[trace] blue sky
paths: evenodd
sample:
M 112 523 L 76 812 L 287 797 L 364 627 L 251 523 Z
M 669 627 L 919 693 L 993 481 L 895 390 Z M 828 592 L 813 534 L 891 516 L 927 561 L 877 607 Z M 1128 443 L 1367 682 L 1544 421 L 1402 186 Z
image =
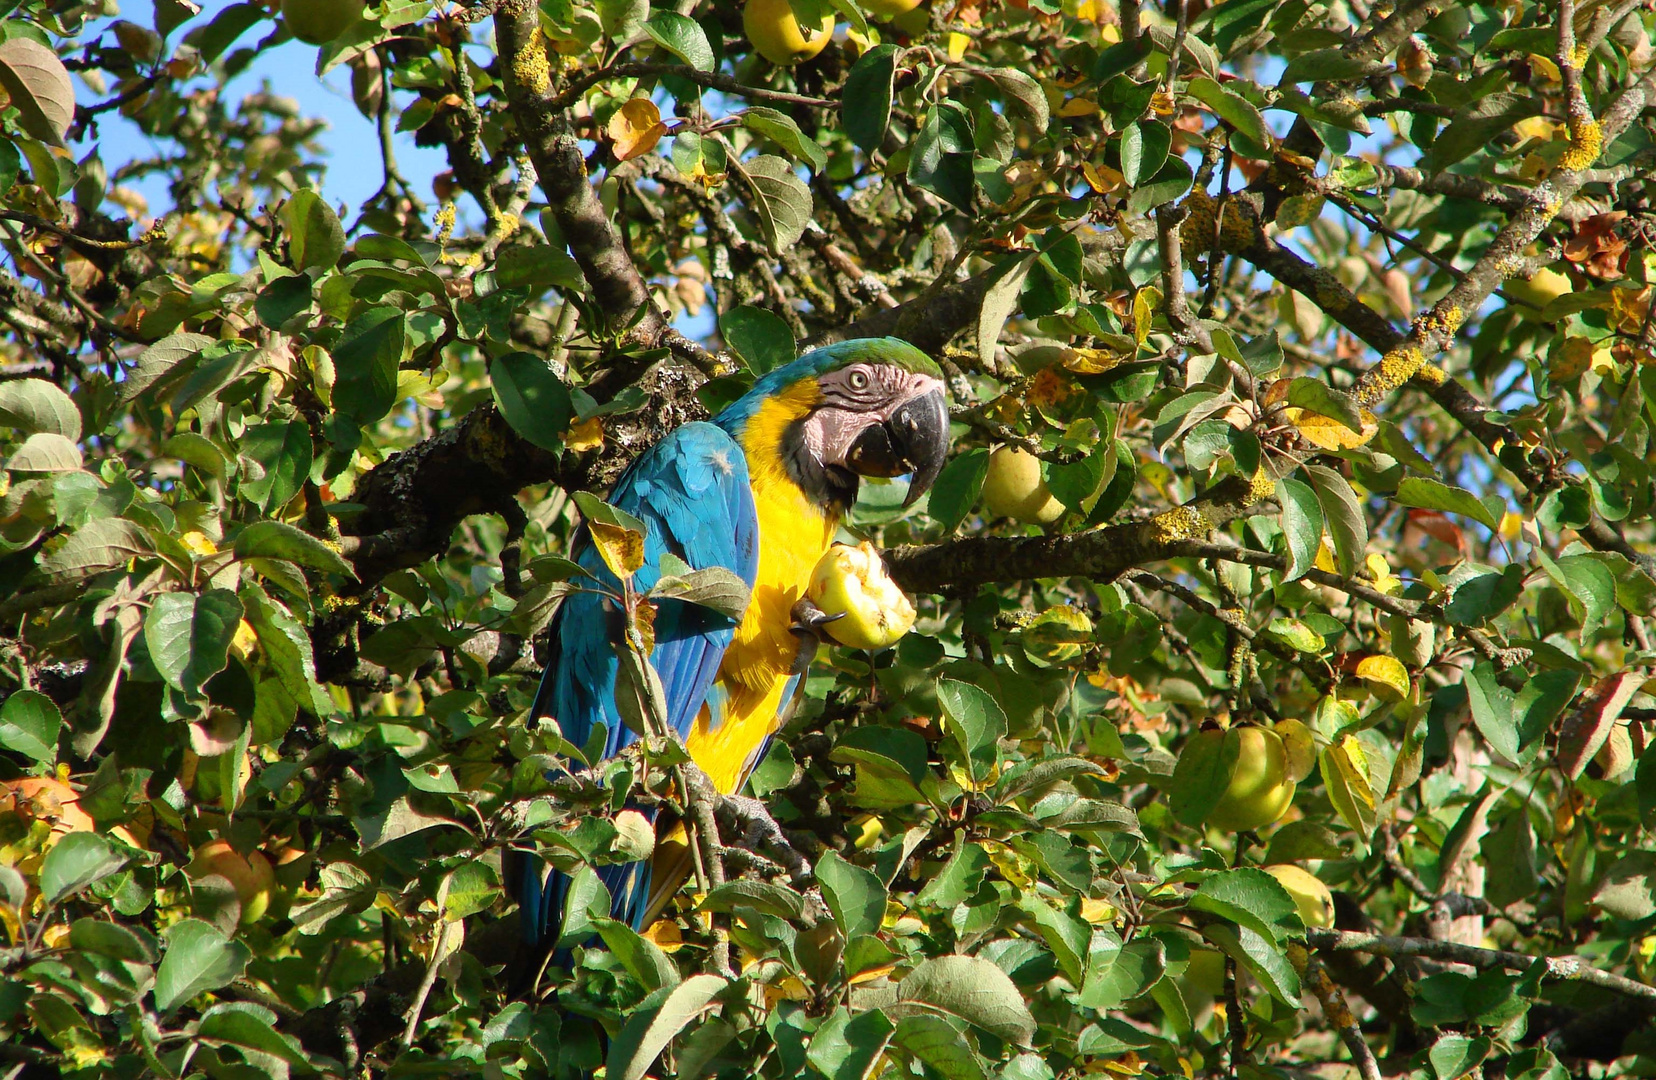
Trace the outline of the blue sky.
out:
M 234 101 L 268 83 L 274 92 L 296 100 L 303 115 L 325 119 L 329 127 L 317 140 L 328 150 L 322 192 L 332 204 L 345 203 L 354 211 L 381 186 L 382 175 L 375 124 L 360 114 L 349 97 L 349 70 L 340 66 L 319 80 L 314 73 L 318 49 L 295 42 L 267 52 L 225 87 L 227 96 Z M 110 169 L 125 161 L 154 155 L 158 144 L 113 113 L 100 118 L 101 155 Z M 424 200 L 432 202 L 431 177 L 448 167 L 440 149 L 415 147 L 411 133 L 396 135 L 395 148 L 400 168 Z M 118 18 L 152 28 L 154 20 L 152 0 L 124 0 Z M 170 207 L 164 181 L 153 179 L 133 185 L 149 200 L 151 215 L 158 215 Z M 170 44 L 230 5 L 229 0 L 205 0 L 202 14 L 174 31 Z M 244 34 L 237 45 L 254 43 L 275 25 L 266 20 Z M 83 104 L 101 100 L 77 80 L 77 91 Z M 114 20 L 97 20 L 86 34 L 88 40 Z M 87 143 L 75 147 L 77 158 L 91 146 Z

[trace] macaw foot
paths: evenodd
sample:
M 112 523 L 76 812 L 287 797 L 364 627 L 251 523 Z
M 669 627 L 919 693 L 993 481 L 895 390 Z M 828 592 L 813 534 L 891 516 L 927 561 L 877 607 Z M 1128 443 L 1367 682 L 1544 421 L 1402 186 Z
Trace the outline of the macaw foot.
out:
M 717 840 L 721 856 L 728 861 L 745 863 L 747 868 L 774 875 L 786 874 L 796 886 L 810 881 L 813 871 L 810 863 L 792 844 L 761 801 L 754 798 L 720 793 L 710 778 L 691 762 L 682 766 L 686 781 L 694 788 L 689 797 L 711 809 L 714 825 L 722 836 Z M 768 852 L 774 859 L 765 857 L 761 852 Z M 730 837 L 730 842 L 726 844 L 721 837 Z
M 808 670 L 821 643 L 824 625 L 844 617 L 844 612 L 832 615 L 825 612 L 809 599 L 801 597 L 791 608 L 792 625 L 790 629 L 800 640 L 800 646 L 790 673 L 800 677 Z
M 722 830 L 728 830 L 732 839 L 731 846 L 750 852 L 768 851 L 797 886 L 810 879 L 813 871 L 810 863 L 789 841 L 781 828 L 760 800 L 746 796 L 727 795 L 721 797 L 715 809 L 715 815 Z

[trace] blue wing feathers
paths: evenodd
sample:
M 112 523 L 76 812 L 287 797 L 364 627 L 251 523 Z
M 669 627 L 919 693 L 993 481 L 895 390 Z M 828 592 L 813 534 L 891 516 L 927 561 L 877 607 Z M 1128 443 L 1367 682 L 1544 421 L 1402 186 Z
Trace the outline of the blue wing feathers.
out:
M 662 554 L 670 552 L 695 569 L 726 567 L 752 586 L 757 572 L 758 523 L 745 457 L 733 436 L 709 423 L 691 423 L 676 430 L 638 458 L 617 483 L 609 502 L 645 522 L 645 563 L 635 575 L 635 588 L 648 591 L 660 578 Z M 608 725 L 607 757 L 613 755 L 638 738 L 620 719 L 614 703 L 616 661 L 612 643 L 613 605 L 596 591 L 579 591 L 567 597 L 552 627 L 552 654 L 535 698 L 532 717 L 553 716 L 567 741 L 582 747 L 597 721 Z M 657 606 L 655 650 L 650 658 L 663 682 L 669 725 L 686 737 L 717 676 L 720 661 L 735 632 L 735 622 L 701 606 L 667 600 Z M 543 883 L 539 865 L 528 866 L 521 894 L 527 940 L 545 940 L 559 918 L 567 883 L 555 872 Z M 602 868 L 615 903 L 615 917 L 637 923 L 649 890 L 647 863 Z M 582 533 L 575 558 L 606 589 L 619 592 L 619 584 Z

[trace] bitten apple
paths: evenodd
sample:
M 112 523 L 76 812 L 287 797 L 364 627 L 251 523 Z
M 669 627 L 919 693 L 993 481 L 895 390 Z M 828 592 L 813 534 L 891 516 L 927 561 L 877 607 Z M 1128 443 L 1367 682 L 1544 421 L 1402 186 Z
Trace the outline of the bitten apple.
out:
M 916 619 L 916 610 L 908 598 L 887 574 L 881 557 L 872 544 L 866 541 L 856 546 L 836 544 L 816 563 L 806 596 L 826 614 L 843 616 L 823 625 L 829 635 L 842 644 L 853 648 L 878 649 L 890 646 L 908 632 Z

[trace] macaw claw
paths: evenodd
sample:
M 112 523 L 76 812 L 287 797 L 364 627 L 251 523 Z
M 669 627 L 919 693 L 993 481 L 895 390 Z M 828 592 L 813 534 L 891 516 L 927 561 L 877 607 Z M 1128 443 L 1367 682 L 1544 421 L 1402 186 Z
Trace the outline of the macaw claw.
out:
M 791 675 L 802 676 L 808 670 L 821 643 L 824 627 L 831 623 L 844 617 L 845 612 L 829 615 L 809 598 L 801 597 L 791 608 L 792 625 L 789 630 L 800 639 L 800 646 L 790 671 Z

